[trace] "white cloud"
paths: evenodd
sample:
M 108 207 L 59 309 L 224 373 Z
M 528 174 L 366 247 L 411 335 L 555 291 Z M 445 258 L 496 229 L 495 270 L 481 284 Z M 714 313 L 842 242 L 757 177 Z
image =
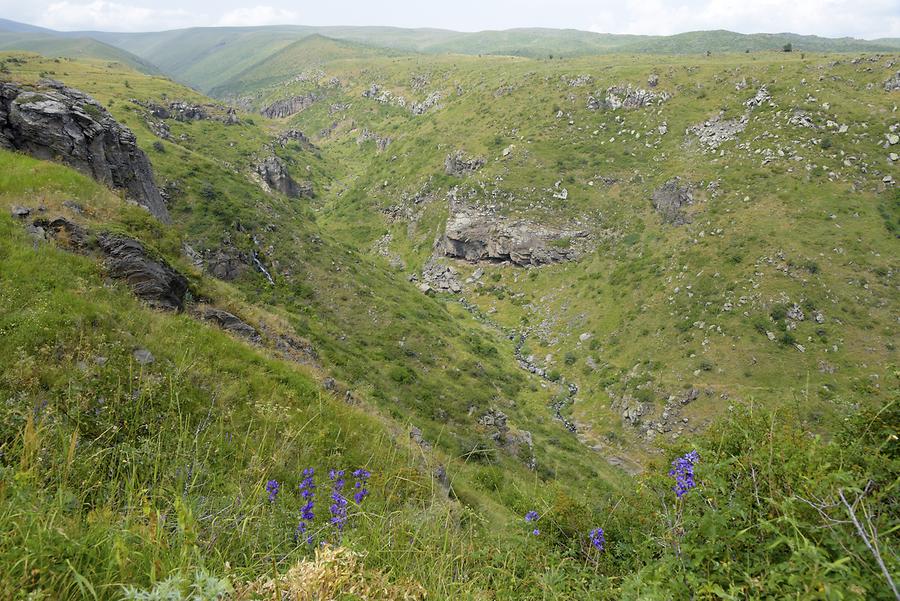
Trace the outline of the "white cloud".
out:
M 61 30 L 143 31 L 168 29 L 189 26 L 196 23 L 197 16 L 183 9 L 160 9 L 129 5 L 103 0 L 97 0 L 87 3 L 64 1 L 50 3 L 35 23 L 39 25 Z
M 859 0 L 704 0 L 683 0 L 676 2 L 660 0 L 644 0 L 609 6 L 608 10 L 592 11 L 591 30 L 601 32 L 666 35 L 693 30 L 725 29 L 746 33 L 767 32 L 771 33 L 790 32 L 836 37 L 849 36 L 868 38 L 900 36 L 900 11 L 896 0 L 865 0 L 863 7 Z
M 267 6 L 255 6 L 253 7 L 243 7 L 227 12 L 216 22 L 216 26 L 250 26 L 299 24 L 299 14 L 295 11 Z
M 0 16 L 58 29 L 92 29 L 126 31 L 144 31 L 193 26 L 229 26 L 279 24 L 349 25 L 354 24 L 447 27 L 468 31 L 527 26 L 588 28 L 600 32 L 643 34 L 670 34 L 696 30 L 725 29 L 746 33 L 791 31 L 796 33 L 828 36 L 881 37 L 900 37 L 900 0 L 552 0 L 455 0 L 451 3 L 427 2 L 420 0 L 345 0 L 341 2 L 299 2 L 290 0 L 0 0 Z

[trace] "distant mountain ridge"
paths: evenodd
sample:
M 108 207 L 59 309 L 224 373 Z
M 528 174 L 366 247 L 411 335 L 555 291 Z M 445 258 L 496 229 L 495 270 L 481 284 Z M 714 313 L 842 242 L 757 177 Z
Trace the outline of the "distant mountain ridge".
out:
M 507 55 L 535 58 L 552 58 L 621 53 L 646 54 L 690 54 L 710 52 L 754 52 L 781 49 L 789 43 L 798 52 L 888 52 L 900 50 L 900 39 L 865 40 L 853 38 L 829 38 L 791 33 L 765 33 L 745 34 L 722 30 L 688 32 L 667 36 L 598 33 L 573 29 L 521 28 L 497 31 L 463 32 L 429 28 L 313 26 L 289 25 L 250 27 L 202 27 L 154 32 L 126 33 L 89 31 L 79 32 L 60 32 L 0 18 L 0 32 L 14 32 L 17 37 L 10 42 L 9 33 L 0 33 L 3 48 L 20 48 L 43 53 L 63 53 L 51 43 L 55 39 L 86 38 L 123 50 L 178 80 L 206 92 L 210 91 L 304 38 L 315 35 L 404 52 Z M 109 52 L 103 48 L 81 49 L 80 56 L 89 57 L 91 51 L 107 56 Z

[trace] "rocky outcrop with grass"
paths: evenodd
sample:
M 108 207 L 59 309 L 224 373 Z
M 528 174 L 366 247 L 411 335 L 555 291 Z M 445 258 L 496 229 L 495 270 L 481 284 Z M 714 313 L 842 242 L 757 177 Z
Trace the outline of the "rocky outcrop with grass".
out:
M 154 180 L 149 159 L 137 145 L 134 133 L 114 120 L 104 107 L 88 95 L 52 80 L 41 80 L 38 86 L 31 88 L 15 83 L 0 83 L 0 148 L 20 151 L 44 160 L 58 160 L 112 187 L 124 190 L 129 198 L 147 209 L 162 222 L 169 222 L 168 212 Z
M 98 244 L 104 256 L 104 261 L 111 277 L 124 280 L 139 298 L 156 308 L 179 311 L 183 309 L 188 286 L 186 278 L 162 260 L 153 258 L 139 241 L 123 236 L 111 234 L 101 234 L 98 238 Z
M 258 163 L 255 168 L 256 173 L 268 189 L 285 195 L 291 198 L 310 198 L 314 196 L 311 182 L 296 182 L 291 176 L 282 160 L 273 155 Z
M 576 259 L 579 253 L 572 243 L 586 237 L 585 232 L 553 227 L 523 220 L 513 220 L 457 202 L 451 202 L 451 216 L 447 222 L 444 236 L 438 242 L 438 251 L 444 256 L 472 261 L 509 262 L 518 266 L 534 266 Z
M 666 182 L 652 194 L 652 202 L 654 207 L 661 216 L 664 222 L 676 225 L 683 225 L 690 222 L 690 217 L 684 212 L 684 207 L 692 205 L 694 201 L 691 187 L 677 177 Z
M 291 116 L 308 108 L 314 104 L 320 97 L 314 92 L 310 92 L 306 94 L 299 95 L 277 101 L 265 107 L 260 111 L 263 116 L 270 118 L 283 118 Z

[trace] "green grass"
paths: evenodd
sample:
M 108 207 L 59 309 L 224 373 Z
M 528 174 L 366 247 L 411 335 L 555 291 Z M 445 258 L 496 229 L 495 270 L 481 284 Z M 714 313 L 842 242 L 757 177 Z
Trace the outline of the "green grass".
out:
M 839 489 L 854 495 L 875 482 L 864 500 L 896 572 L 891 534 L 896 531 L 896 401 L 894 192 L 879 187 L 886 152 L 877 141 L 891 123 L 891 98 L 876 88 L 888 71 L 842 62 L 808 103 L 799 78 L 813 79 L 830 58 L 731 55 L 712 61 L 679 57 L 541 61 L 507 58 L 397 56 L 317 40 L 285 51 L 281 61 L 234 82 L 266 101 L 308 89 L 306 81 L 279 85 L 288 64 L 302 70 L 317 64 L 342 83 L 316 105 L 284 123 L 244 114 L 239 125 L 171 122 L 172 141 L 159 141 L 130 100 L 210 102 L 170 80 L 109 65 L 3 55 L 14 79 L 29 83 L 47 74 L 90 93 L 134 132 L 171 196 L 172 227 L 162 226 L 109 190 L 63 166 L 0 151 L 0 202 L 68 216 L 94 233 L 108 229 L 135 237 L 190 278 L 192 297 L 232 311 L 262 329 L 310 341 L 318 356 L 310 366 L 288 362 L 266 345 L 251 346 L 191 317 L 148 310 L 123 285 L 107 280 L 102 261 L 32 240 L 7 214 L 0 216 L 0 485 L 0 596 L 118 598 L 125 583 L 145 588 L 172 574 L 205 570 L 238 584 L 283 572 L 312 553 L 294 540 L 301 469 L 365 466 L 372 471 L 371 494 L 342 543 L 365 554 L 364 570 L 423 585 L 433 599 L 888 598 L 883 578 L 862 540 L 848 524 L 830 522 L 803 500 L 820 499 L 832 520 L 848 519 L 836 500 Z M 557 223 L 578 219 L 596 235 L 596 249 L 577 262 L 530 270 L 486 264 L 482 287 L 466 286 L 473 313 L 449 298 L 423 296 L 406 277 L 428 259 L 447 216 L 446 193 L 452 186 L 471 187 L 482 203 L 494 189 L 501 214 Z M 726 143 L 722 157 L 702 153 L 679 133 L 724 106 L 733 113 L 755 89 L 733 90 L 742 77 L 766 81 L 780 108 L 759 108 L 743 136 L 749 149 Z M 252 181 L 250 169 L 277 132 L 297 126 L 313 137 L 318 149 L 275 149 L 297 179 L 312 179 L 319 196 L 307 202 L 266 194 Z M 650 445 L 622 421 L 617 399 L 627 396 L 656 406 L 694 386 L 703 394 L 683 411 L 692 424 L 677 441 L 663 435 Z M 654 70 L 673 98 L 657 110 L 591 114 L 583 107 L 587 92 L 625 82 L 640 84 Z M 566 433 L 548 407 L 562 390 L 517 368 L 509 333 L 530 327 L 525 350 L 561 379 L 580 384 L 571 412 L 580 423 L 579 438 Z M 277 284 L 250 268 L 234 282 L 217 281 L 188 263 L 184 243 L 201 252 L 227 246 L 261 253 Z M 664 226 L 650 208 L 650 191 L 675 174 L 698 185 L 691 226 Z M 823 104 L 855 129 L 825 149 L 785 123 L 786 108 Z M 531 432 L 537 468 L 497 445 L 478 420 L 489 408 L 505 412 L 512 430 Z M 360 97 L 372 82 L 417 101 L 436 88 L 446 92 L 442 106 L 422 116 Z M 681 501 L 673 500 L 667 463 L 692 448 L 700 450 L 699 489 Z M 465 181 L 443 175 L 443 159 L 457 147 L 488 158 L 487 166 Z M 753 149 L 770 145 L 766 130 L 802 150 L 812 169 L 781 158 L 763 167 Z M 784 296 L 827 317 L 786 330 Z M 386 232 L 408 269 L 393 269 L 369 249 Z M 362 126 L 394 139 L 384 154 L 355 142 Z M 644 474 L 632 480 L 606 462 L 611 455 L 643 464 Z M 648 147 L 621 132 L 651 132 L 665 119 L 670 133 Z M 598 525 L 608 533 L 606 553 L 590 552 L 584 535 Z M 541 512 L 541 536 L 533 537 L 521 517 L 531 508 Z M 416 218 L 389 222 L 381 210 L 399 203 Z M 560 79 L 586 73 L 595 77 L 591 88 L 570 88 Z M 277 503 L 267 502 L 264 484 L 275 477 L 285 485 Z M 157 360 L 141 369 L 131 357 L 135 348 L 148 348 Z M 805 352 L 765 337 L 766 329 L 805 344 Z M 570 192 L 566 203 L 545 194 L 559 179 Z M 842 156 L 852 155 L 872 168 L 843 167 Z M 449 492 L 433 476 L 438 465 L 447 470 Z M 339 394 L 324 392 L 321 381 L 336 377 Z M 427 448 L 410 441 L 411 427 L 421 429 Z M 431 81 L 422 92 L 409 86 L 422 73 Z M 314 135 L 337 119 L 338 127 L 329 138 Z M 344 114 L 328 114 L 337 101 L 353 105 Z M 721 194 L 699 188 L 720 179 Z M 62 204 L 70 199 L 84 207 L 81 215 Z M 322 478 L 319 514 L 327 511 Z M 459 263 L 464 278 L 476 266 Z

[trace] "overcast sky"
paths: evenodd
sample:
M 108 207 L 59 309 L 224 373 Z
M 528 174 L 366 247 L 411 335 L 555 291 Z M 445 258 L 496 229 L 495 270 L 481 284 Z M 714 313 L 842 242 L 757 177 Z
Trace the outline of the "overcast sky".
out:
M 848 36 L 867 38 L 900 37 L 900 0 L 442 0 L 340 0 L 322 1 L 256 0 L 203 0 L 188 2 L 181 0 L 0 0 L 0 17 L 62 30 L 90 29 L 124 31 L 148 31 L 193 26 L 291 24 L 318 25 L 390 25 L 404 27 L 435 27 L 465 31 L 533 26 L 580 29 L 601 32 L 647 34 L 666 34 L 705 29 L 726 29 L 746 33 L 787 31 L 833 37 Z

